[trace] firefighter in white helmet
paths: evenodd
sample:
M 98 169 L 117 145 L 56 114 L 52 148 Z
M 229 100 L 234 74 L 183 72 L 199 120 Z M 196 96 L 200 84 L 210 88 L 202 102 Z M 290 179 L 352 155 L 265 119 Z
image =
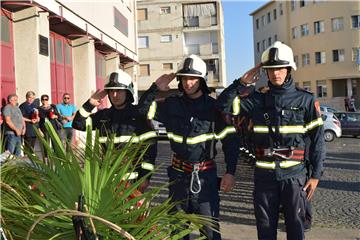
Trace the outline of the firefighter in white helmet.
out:
M 219 211 L 219 198 L 216 165 L 214 161 L 216 153 L 215 145 L 218 140 L 222 140 L 226 166 L 226 173 L 218 184 L 226 193 L 233 188 L 238 151 L 235 130 L 233 126 L 226 126 L 220 114 L 215 111 L 215 99 L 209 96 L 210 91 L 206 83 L 207 70 L 206 63 L 196 55 L 191 55 L 182 60 L 178 72 L 162 75 L 144 94 L 140 100 L 139 106 L 143 108 L 143 112 L 149 112 L 148 118 L 164 123 L 173 153 L 172 164 L 168 169 L 169 182 L 173 183 L 169 187 L 169 195 L 173 201 L 178 202 L 174 211 L 183 210 L 188 213 L 195 213 L 211 217 L 218 223 Z M 162 101 L 154 101 L 157 93 L 168 89 L 168 85 L 176 76 L 180 95 L 168 97 Z M 221 239 L 220 233 L 205 225 L 200 232 L 209 239 Z M 188 235 L 183 239 L 189 239 Z
M 83 105 L 76 114 L 72 124 L 74 128 L 85 132 L 87 124 L 91 124 L 93 130 L 98 129 L 100 133 L 100 141 L 105 148 L 109 137 L 115 133 L 115 143 L 120 146 L 129 141 L 136 143 L 146 141 L 153 143 L 148 149 L 145 155 L 134 172 L 128 173 L 130 180 L 135 179 L 139 179 L 154 169 L 154 164 L 156 156 L 156 133 L 152 130 L 151 125 L 145 116 L 141 116 L 138 112 L 136 106 L 132 105 L 134 101 L 134 93 L 133 84 L 130 75 L 119 69 L 111 73 L 108 77 L 108 81 L 105 85 L 103 90 L 97 90 Z M 99 110 L 95 113 L 91 113 L 94 108 L 99 106 L 107 94 L 111 103 L 111 107 Z M 140 187 L 139 191 L 144 191 L 149 184 L 150 176 Z
M 323 164 L 325 157 L 325 152 L 323 132 L 323 123 L 319 109 L 319 104 L 312 93 L 296 87 L 290 71 L 296 71 L 296 66 L 291 48 L 284 44 L 277 41 L 263 52 L 260 64 L 246 73 L 222 92 L 217 103 L 217 108 L 225 114 L 236 116 L 245 116 L 251 119 L 253 123 L 253 142 L 256 157 L 254 179 L 255 183 L 254 198 L 255 215 L 259 239 L 276 239 L 279 213 L 279 206 L 282 205 L 284 209 L 287 239 L 298 240 L 304 239 L 304 223 L 305 213 L 304 206 L 306 199 L 310 200 L 313 195 L 322 174 Z M 268 90 L 262 92 L 256 91 L 244 97 L 239 96 L 247 89 L 247 85 L 256 82 L 259 77 L 259 72 L 261 67 L 265 70 L 268 80 Z M 312 170 L 309 179 L 306 179 L 305 152 Z M 305 150 L 306 147 L 310 148 L 306 154 Z

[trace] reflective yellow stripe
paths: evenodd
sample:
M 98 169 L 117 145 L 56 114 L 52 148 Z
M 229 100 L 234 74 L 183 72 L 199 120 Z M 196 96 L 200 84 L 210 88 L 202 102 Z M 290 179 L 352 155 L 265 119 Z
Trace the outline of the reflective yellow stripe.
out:
M 203 142 L 214 139 L 214 135 L 213 133 L 209 133 L 207 134 L 203 134 L 195 137 L 191 137 L 187 138 L 186 143 L 189 144 L 196 144 L 202 142 Z
M 268 169 L 275 169 L 275 162 L 271 162 L 261 161 L 257 160 L 256 163 L 256 167 Z M 295 166 L 300 164 L 303 162 L 297 161 L 281 161 L 280 164 L 280 168 L 287 168 Z
M 306 132 L 306 128 L 304 126 L 300 125 L 293 125 L 291 126 L 280 126 L 279 129 L 280 133 L 284 134 L 295 133 L 304 133 Z M 269 130 L 267 126 L 254 126 L 254 132 L 257 133 L 269 133 Z M 272 129 L 275 133 L 275 127 L 272 127 Z
M 234 126 L 229 126 L 227 127 L 217 135 L 215 135 L 216 139 L 219 139 L 220 140 L 224 138 L 229 134 L 237 132 L 236 131 L 236 130 Z
M 86 121 L 86 126 L 89 127 L 87 126 L 91 127 L 92 125 L 92 118 L 87 118 Z
M 236 130 L 233 126 L 229 126 L 227 127 L 217 135 L 218 134 L 212 133 L 208 133 L 200 135 L 193 137 L 187 137 L 186 142 L 186 144 L 196 144 L 202 142 L 208 141 L 214 139 L 215 139 L 219 140 L 224 138 L 229 134 L 234 133 L 237 131 Z M 183 143 L 183 136 L 177 135 L 171 132 L 167 132 L 167 135 L 169 139 L 174 141 L 175 142 L 179 143 Z
M 84 118 L 88 118 L 91 114 L 91 112 L 87 112 L 82 106 L 79 110 L 80 115 L 84 117 Z
M 153 101 L 149 109 L 147 116 L 147 118 L 151 120 L 151 118 L 152 120 L 155 116 L 157 105 L 156 101 Z
M 130 172 L 132 173 L 127 173 L 123 176 L 122 180 L 132 180 L 137 178 L 138 176 L 138 172 Z
M 123 136 L 115 137 L 114 139 L 114 143 L 118 143 L 127 142 L 137 143 L 157 136 L 155 131 L 150 131 L 138 136 Z M 108 137 L 100 137 L 99 140 L 100 143 L 106 143 L 108 139 Z
M 176 142 L 181 143 L 183 142 L 183 137 L 178 135 L 176 135 L 171 132 L 167 132 L 167 134 L 168 138 Z
M 150 163 L 144 162 L 142 163 L 141 164 L 141 168 L 146 170 L 153 171 L 154 169 L 154 165 Z
M 323 121 L 321 117 L 319 118 L 318 118 L 312 121 L 308 124 L 306 126 L 307 131 L 308 131 L 318 126 L 319 126 L 323 125 Z
M 239 115 L 240 113 L 240 98 L 238 95 L 233 101 L 233 106 L 232 104 L 233 111 L 233 115 Z

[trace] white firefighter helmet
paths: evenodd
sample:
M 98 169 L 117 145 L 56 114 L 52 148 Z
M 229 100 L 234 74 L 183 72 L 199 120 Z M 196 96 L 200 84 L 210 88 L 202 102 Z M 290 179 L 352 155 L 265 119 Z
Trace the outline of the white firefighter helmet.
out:
M 118 69 L 110 74 L 108 77 L 108 82 L 105 84 L 104 89 L 107 90 L 118 90 L 116 89 L 129 90 L 127 91 L 131 94 L 128 94 L 129 98 L 129 102 L 132 103 L 134 100 L 133 96 L 134 94 L 134 90 L 132 81 L 131 76 L 122 70 L 120 69 Z
M 295 70 L 297 69 L 296 65 L 294 61 L 294 58 L 292 49 L 288 46 L 284 44 L 279 41 L 276 41 L 269 47 L 263 52 L 261 59 L 262 66 L 264 69 L 269 68 L 275 68 L 290 67 Z
M 201 58 L 196 55 L 193 54 L 185 58 L 181 63 L 179 69 L 176 74 L 177 77 L 184 76 L 193 76 L 201 78 L 205 80 L 206 80 L 207 70 L 206 64 Z

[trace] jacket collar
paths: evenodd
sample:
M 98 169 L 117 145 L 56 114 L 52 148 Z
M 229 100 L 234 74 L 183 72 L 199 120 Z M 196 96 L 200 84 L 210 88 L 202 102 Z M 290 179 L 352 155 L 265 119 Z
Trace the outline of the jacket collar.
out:
M 292 76 L 289 74 L 287 77 L 287 78 L 284 83 L 280 86 L 275 86 L 269 81 L 268 80 L 268 85 L 270 89 L 270 92 L 274 94 L 284 94 L 290 92 L 292 92 L 296 90 L 295 88 L 295 84 L 294 84 Z

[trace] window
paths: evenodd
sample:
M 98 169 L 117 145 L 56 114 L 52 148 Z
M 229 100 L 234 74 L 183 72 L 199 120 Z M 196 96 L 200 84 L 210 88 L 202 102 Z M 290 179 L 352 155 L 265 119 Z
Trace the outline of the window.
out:
M 264 51 L 266 48 L 266 43 L 264 39 L 262 42 L 262 50 Z
M 308 24 L 304 24 L 302 25 L 301 26 L 301 36 L 308 36 L 309 34 L 309 29 Z
M 217 42 L 213 42 L 212 45 L 212 53 L 214 54 L 218 54 L 218 43 Z
M 62 41 L 58 39 L 56 39 L 56 62 L 61 63 L 63 63 L 63 48 Z
M 324 32 L 324 21 L 318 21 L 314 22 L 314 34 L 318 34 Z
M 270 23 L 271 21 L 271 14 L 269 11 L 267 14 L 267 23 Z
M 281 15 L 283 15 L 283 6 L 281 2 L 279 5 L 280 16 Z
M 137 9 L 137 20 L 139 21 L 143 21 L 148 19 L 147 10 L 146 8 L 142 9 Z
M 160 42 L 171 42 L 172 40 L 172 35 L 162 35 L 160 39 Z
M 128 21 L 126 17 L 118 10 L 114 7 L 114 24 L 115 28 L 116 28 L 122 33 L 126 36 L 128 36 Z
M 277 18 L 277 13 L 276 9 L 273 10 L 273 15 L 275 21 Z
M 296 7 L 296 0 L 291 0 L 291 10 L 294 11 Z
M 326 80 L 318 80 L 317 83 L 317 97 L 327 97 L 327 89 Z
M 140 76 L 150 76 L 150 65 L 148 64 L 141 64 L 140 67 Z
M 295 65 L 298 66 L 299 65 L 298 62 L 298 56 L 295 55 L 294 58 Z
M 270 46 L 272 44 L 271 37 L 269 37 L 268 40 L 268 46 Z
M 333 18 L 331 19 L 332 25 L 332 30 L 333 32 L 340 31 L 344 30 L 343 18 L 341 17 L 339 18 Z
M 163 70 L 172 70 L 173 68 L 173 64 L 171 63 L 163 63 L 162 66 Z
M 307 65 L 310 65 L 310 54 L 308 53 L 306 54 L 302 54 L 302 65 L 303 67 Z
M 264 26 L 265 24 L 265 16 L 262 16 L 261 19 L 261 26 Z
M 311 92 L 311 82 L 310 81 L 307 81 L 303 82 L 303 89 L 305 89 L 307 91 Z
M 257 51 L 259 54 L 260 50 L 260 42 L 257 42 Z
M 259 29 L 259 19 L 256 19 L 256 29 Z
M 357 62 L 358 65 L 360 65 L 360 47 L 356 48 L 353 48 L 352 51 L 352 61 Z
M 171 9 L 168 5 L 168 7 L 160 7 L 160 14 L 170 14 L 171 13 Z
M 306 1 L 304 0 L 300 0 L 300 7 L 302 7 L 306 6 Z
M 4 42 L 10 43 L 10 21 L 6 16 L 2 15 L 1 16 L 1 41 Z
M 325 52 L 315 52 L 315 63 L 318 64 L 324 64 L 326 61 L 326 57 Z
M 292 30 L 292 38 L 295 39 L 299 37 L 299 34 L 298 27 L 293 27 Z
M 185 21 L 185 25 L 183 26 L 188 27 L 198 27 L 199 25 L 199 17 L 197 16 L 192 16 L 190 17 L 186 17 Z
M 142 48 L 148 48 L 149 46 L 149 41 L 148 36 L 140 36 L 138 39 L 138 44 L 139 46 L 137 47 Z
M 351 16 L 352 20 L 352 28 L 357 29 L 355 28 L 359 28 L 360 30 L 360 15 L 353 15 L 355 16 Z
M 274 42 L 278 40 L 277 34 L 275 34 L 274 37 Z
M 186 45 L 187 49 L 187 54 L 200 54 L 200 44 L 188 44 L 190 45 Z
M 333 62 L 340 62 L 344 61 L 344 49 L 337 49 L 333 50 Z

